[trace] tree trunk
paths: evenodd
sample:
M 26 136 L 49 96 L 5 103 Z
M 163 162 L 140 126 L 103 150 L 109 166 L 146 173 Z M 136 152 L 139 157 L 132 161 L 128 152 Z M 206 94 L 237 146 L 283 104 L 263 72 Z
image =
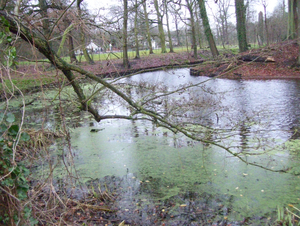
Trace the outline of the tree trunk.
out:
M 76 63 L 77 65 L 78 61 L 75 54 L 74 47 L 73 38 L 71 34 L 68 34 L 68 46 L 69 52 L 70 62 L 72 63 Z
M 209 22 L 206 11 L 205 4 L 204 0 L 198 0 L 199 5 L 200 9 L 200 13 L 201 17 L 205 32 L 206 37 L 208 41 L 211 52 L 214 58 L 215 57 L 219 55 L 219 54 L 218 50 L 217 50 L 215 42 L 210 28 Z
M 51 30 L 50 32 L 50 27 L 49 18 L 47 14 L 47 10 L 48 8 L 46 0 L 39 0 L 39 4 L 40 12 L 42 18 L 41 20 L 45 38 L 49 41 L 51 33 L 50 35 Z
M 153 54 L 152 42 L 151 39 L 150 30 L 149 21 L 148 14 L 146 6 L 146 1 L 147 0 L 143 1 L 144 14 L 145 18 L 146 28 L 147 36 L 147 40 L 149 48 L 149 54 Z
M 299 36 L 299 28 L 298 13 L 299 12 L 298 3 L 300 6 L 300 1 L 298 0 L 294 0 L 294 9 L 293 7 L 294 14 L 293 12 L 294 16 L 295 32 L 295 38 L 297 39 Z
M 164 0 L 164 6 L 166 18 L 167 28 L 169 43 L 170 53 L 173 53 L 174 52 L 173 48 L 173 44 L 170 30 L 169 22 L 168 9 L 167 4 L 167 0 Z
M 178 20 L 176 12 L 177 13 L 176 11 L 175 16 L 175 26 L 176 32 L 177 42 L 178 46 L 181 46 L 182 45 L 180 37 L 180 32 L 178 26 Z
M 128 17 L 128 0 L 123 0 L 124 4 L 123 27 L 123 64 L 124 68 L 128 69 L 130 67 L 128 55 L 127 35 Z
M 263 12 L 260 11 L 259 14 L 258 19 L 259 17 L 258 22 L 258 42 L 259 46 L 263 45 L 264 41 L 264 33 L 263 18 Z
M 163 27 L 162 19 L 163 17 L 160 12 L 159 9 L 158 0 L 154 0 L 154 5 L 156 10 L 157 16 L 157 20 L 159 32 L 159 36 L 161 43 L 161 51 L 162 53 L 166 53 L 167 52 L 166 50 L 165 39 L 165 35 Z
M 288 38 L 291 39 L 295 39 L 297 36 L 298 22 L 297 5 L 297 0 L 288 0 Z
M 202 34 L 200 22 L 199 16 L 198 16 L 199 14 L 197 9 L 195 9 L 196 21 L 196 25 L 195 29 L 197 32 L 197 37 L 200 50 L 202 47 Z
M 219 18 L 216 18 L 221 21 L 221 31 L 220 31 L 222 38 L 222 43 L 224 49 L 225 47 L 225 45 L 228 44 L 229 40 L 228 33 L 228 17 L 230 4 L 230 0 L 219 0 L 218 3 L 219 14 Z
M 84 30 L 82 24 L 79 29 L 80 31 L 80 39 L 81 49 L 86 60 L 89 64 L 94 64 L 94 62 L 88 53 L 86 47 L 86 40 Z M 82 13 L 80 5 L 83 0 L 77 0 L 77 7 L 79 18 L 82 19 Z
M 136 47 L 135 45 L 136 49 L 136 54 L 135 58 L 138 59 L 140 59 L 139 48 L 138 32 L 138 22 L 137 24 L 138 16 L 138 7 L 137 0 L 135 0 L 135 12 L 134 27 L 135 43 Z
M 266 4 L 263 5 L 264 9 L 264 15 L 265 29 L 266 36 L 267 46 L 269 45 L 269 38 L 268 27 L 268 23 L 266 14 L 267 12 L 266 8 Z
M 245 11 L 244 0 L 235 0 L 236 17 L 237 23 L 236 28 L 237 26 L 237 35 L 239 46 L 239 51 L 242 52 L 247 51 L 248 49 L 246 34 L 245 14 Z
M 299 40 L 300 34 L 299 35 L 300 29 L 300 27 L 299 29 L 300 23 L 300 18 L 297 14 L 297 20 L 298 18 L 297 23 L 297 28 L 296 32 L 297 30 L 298 43 L 299 51 L 297 64 L 300 68 L 300 38 Z M 300 0 L 298 0 L 297 5 L 298 11 L 300 14 Z
M 137 110 L 140 110 L 141 107 L 137 104 L 125 94 L 113 85 L 105 80 L 98 77 L 92 73 L 81 68 L 75 65 L 69 64 L 57 55 L 50 47 L 48 41 L 35 30 L 27 27 L 23 24 L 19 24 L 16 19 L 10 16 L 4 11 L 0 11 L 0 16 L 6 19 L 8 23 L 2 21 L 0 24 L 10 30 L 14 34 L 19 35 L 24 41 L 34 45 L 37 50 L 45 56 L 53 66 L 62 71 L 64 75 L 68 80 L 77 96 L 78 100 L 80 104 L 80 109 L 86 111 L 90 112 L 94 117 L 97 122 L 109 117 L 104 116 L 99 114 L 96 108 L 91 105 L 89 100 L 93 97 L 87 98 L 84 93 L 77 76 L 73 72 L 80 73 L 78 74 L 84 75 L 108 88 L 109 89 L 124 100 L 130 105 Z M 130 118 L 126 116 L 122 118 Z
M 188 10 L 190 14 L 190 24 L 191 28 L 192 48 L 194 53 L 193 54 L 195 59 L 197 59 L 198 58 L 197 49 L 196 35 L 195 26 L 195 22 L 194 18 L 193 7 L 192 3 L 188 0 L 186 0 Z
M 70 58 L 70 62 L 73 63 L 78 63 L 75 53 L 74 48 L 73 38 L 71 33 L 73 28 L 73 24 L 71 24 L 71 23 L 68 19 L 64 19 L 64 23 L 65 27 L 67 27 L 65 31 L 64 32 L 61 43 L 60 44 L 59 48 L 57 52 L 57 55 L 60 56 L 60 54 L 63 48 L 64 43 L 66 39 L 67 37 L 68 39 L 68 53 Z

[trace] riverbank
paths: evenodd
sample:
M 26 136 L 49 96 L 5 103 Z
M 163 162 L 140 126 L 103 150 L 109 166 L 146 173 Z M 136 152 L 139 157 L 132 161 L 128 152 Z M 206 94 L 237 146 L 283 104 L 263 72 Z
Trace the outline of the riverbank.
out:
M 187 67 L 201 63 L 206 59 L 210 59 L 210 52 L 207 50 L 199 50 L 199 59 L 195 59 L 190 53 L 186 52 L 159 54 L 153 54 L 142 57 L 138 59 L 130 59 L 130 69 L 125 69 L 122 65 L 122 59 L 117 59 L 97 61 L 91 65 L 85 62 L 78 63 L 78 66 L 93 73 L 98 76 L 104 78 L 110 78 L 122 76 L 130 74 L 147 72 L 174 68 Z M 5 73 L 1 76 L 3 84 L 0 88 L 0 101 L 5 99 L 13 95 L 19 95 L 20 91 L 24 93 L 33 93 L 43 89 L 55 87 L 62 83 L 67 84 L 67 82 L 63 82 L 65 79 L 62 72 L 51 67 L 49 63 L 44 62 L 42 63 L 37 63 L 27 64 L 23 63 L 18 66 L 16 70 L 11 70 L 9 76 Z M 16 86 L 14 88 L 12 84 Z M 2 91 L 6 89 L 6 92 Z
M 299 45 L 294 41 L 287 41 L 281 43 L 273 44 L 267 47 L 252 50 L 233 56 L 228 56 L 224 55 L 224 58 L 220 59 L 219 62 L 215 62 L 205 63 L 191 69 L 191 75 L 236 79 L 300 79 L 300 67 L 295 67 L 299 51 Z
M 125 69 L 122 65 L 122 59 L 116 59 L 101 61 L 95 61 L 95 64 L 90 65 L 85 62 L 79 64 L 80 67 L 91 72 L 100 77 L 110 78 L 130 74 L 184 67 L 191 67 L 191 75 L 236 79 L 296 79 L 300 78 L 299 71 L 300 69 L 294 66 L 297 61 L 297 57 L 299 53 L 299 45 L 294 41 L 288 41 L 280 43 L 274 44 L 267 47 L 256 49 L 252 49 L 246 52 L 237 55 L 228 50 L 222 50 L 222 55 L 216 60 L 212 60 L 210 52 L 208 49 L 198 51 L 198 57 L 196 60 L 190 52 L 185 52 L 145 55 L 138 59 L 130 59 L 130 69 Z M 38 91 L 44 88 L 52 87 L 61 83 L 64 77 L 61 72 L 52 68 L 46 63 L 37 63 L 28 65 L 19 65 L 18 68 L 10 73 L 11 81 L 4 74 L 3 79 L 11 94 L 13 90 L 11 80 L 21 91 L 26 93 L 31 92 Z M 0 87 L 0 98 L 6 96 L 3 91 L 3 87 Z M 257 56 L 258 59 L 272 59 L 267 61 L 259 60 L 255 60 Z M 249 62 L 249 57 L 254 60 Z

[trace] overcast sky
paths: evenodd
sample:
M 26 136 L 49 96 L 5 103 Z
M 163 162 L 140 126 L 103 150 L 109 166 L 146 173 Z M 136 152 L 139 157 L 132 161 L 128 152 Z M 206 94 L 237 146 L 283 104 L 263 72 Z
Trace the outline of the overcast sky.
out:
M 114 5 L 121 4 L 122 0 L 101 0 L 103 1 L 95 0 L 85 0 L 83 1 L 87 4 L 89 9 L 97 12 L 99 8 L 107 8 L 112 5 Z M 280 3 L 282 3 L 283 0 L 265 0 L 267 3 L 267 15 L 272 13 L 275 7 Z M 264 0 L 250 0 L 250 4 L 255 7 L 255 8 L 257 12 L 257 15 L 259 11 L 264 11 L 264 9 L 261 3 Z M 212 15 L 211 10 L 211 9 L 215 8 L 216 4 L 213 2 L 216 0 L 207 0 L 208 4 L 207 10 L 209 15 Z M 231 4 L 234 5 L 234 0 L 231 0 Z M 234 11 L 234 7 L 232 7 L 233 13 Z M 287 0 L 285 0 L 285 1 L 287 5 Z

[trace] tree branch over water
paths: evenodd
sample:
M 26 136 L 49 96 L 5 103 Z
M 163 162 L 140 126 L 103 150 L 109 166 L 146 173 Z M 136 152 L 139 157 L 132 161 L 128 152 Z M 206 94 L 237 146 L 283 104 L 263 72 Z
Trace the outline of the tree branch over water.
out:
M 76 94 L 82 110 L 90 112 L 94 117 L 97 122 L 106 119 L 112 119 L 116 118 L 133 120 L 144 119 L 151 120 L 158 126 L 166 128 L 175 133 L 180 133 L 193 140 L 216 146 L 223 149 L 231 155 L 237 158 L 246 164 L 250 165 L 274 172 L 282 172 L 287 173 L 288 169 L 275 170 L 246 160 L 238 153 L 236 153 L 224 145 L 206 138 L 198 136 L 190 129 L 182 124 L 173 122 L 168 118 L 149 108 L 147 108 L 146 104 L 156 99 L 176 93 L 183 92 L 192 87 L 199 86 L 205 82 L 202 82 L 181 87 L 173 91 L 150 98 L 144 101 L 139 104 L 123 92 L 115 85 L 76 65 L 69 64 L 57 55 L 50 46 L 46 39 L 33 29 L 29 28 L 23 23 L 22 23 L 16 18 L 8 14 L 4 11 L 0 11 L 0 14 L 2 18 L 1 25 L 9 28 L 12 33 L 19 36 L 25 41 L 30 43 L 35 47 L 58 69 L 63 72 L 64 75 L 68 80 L 72 86 Z M 132 109 L 131 115 L 101 115 L 95 107 L 90 103 L 93 98 L 91 97 L 87 98 L 75 73 L 78 73 L 102 85 L 124 100 Z M 142 118 L 136 117 L 140 114 L 148 117 L 146 118 Z M 98 90 L 101 91 L 102 87 Z

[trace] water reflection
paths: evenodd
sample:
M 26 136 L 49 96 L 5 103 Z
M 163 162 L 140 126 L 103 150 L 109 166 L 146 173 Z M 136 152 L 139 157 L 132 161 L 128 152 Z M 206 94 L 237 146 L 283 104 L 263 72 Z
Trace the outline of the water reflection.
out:
M 86 181 L 111 175 L 120 176 L 133 175 L 143 182 L 142 190 L 154 199 L 165 200 L 178 194 L 188 192 L 205 193 L 211 196 L 223 195 L 229 200 L 233 216 L 263 215 L 275 209 L 279 205 L 298 202 L 300 187 L 300 179 L 290 174 L 273 173 L 244 163 L 224 150 L 213 146 L 193 141 L 163 128 L 157 128 L 156 124 L 145 120 L 139 121 L 108 120 L 98 123 L 94 122 L 84 113 L 68 112 L 78 117 L 68 122 L 74 129 L 71 134 L 72 138 L 72 147 L 75 154 L 74 162 L 82 180 Z M 198 135 L 208 140 L 215 140 L 222 144 L 236 149 L 237 153 L 256 153 L 266 150 L 270 152 L 262 155 L 250 155 L 243 157 L 248 161 L 263 165 L 271 169 L 279 169 L 299 166 L 299 157 L 295 158 L 296 151 L 290 153 L 291 148 L 275 149 L 276 145 L 284 142 L 292 136 L 294 128 L 299 128 L 300 100 L 300 81 L 282 80 L 250 81 L 219 79 L 211 79 L 203 77 L 191 77 L 187 68 L 179 70 L 147 73 L 119 80 L 119 85 L 124 88 L 126 94 L 148 108 L 159 113 L 173 122 L 194 126 Z M 127 107 L 117 98 L 109 92 L 98 98 L 96 105 L 102 114 L 133 114 L 133 109 Z M 28 121 L 38 122 L 41 113 L 46 115 L 42 118 L 48 126 L 54 128 L 61 124 L 58 108 L 50 108 L 46 111 L 36 109 L 28 110 Z M 164 94 L 184 85 L 205 82 L 203 85 L 184 90 L 167 96 Z M 199 130 L 195 123 L 199 123 L 213 129 Z M 90 133 L 91 127 L 105 129 L 95 133 Z M 57 174 L 64 174 L 64 167 L 56 169 Z M 141 188 L 135 179 L 133 187 Z M 187 104 L 190 100 L 194 105 Z

